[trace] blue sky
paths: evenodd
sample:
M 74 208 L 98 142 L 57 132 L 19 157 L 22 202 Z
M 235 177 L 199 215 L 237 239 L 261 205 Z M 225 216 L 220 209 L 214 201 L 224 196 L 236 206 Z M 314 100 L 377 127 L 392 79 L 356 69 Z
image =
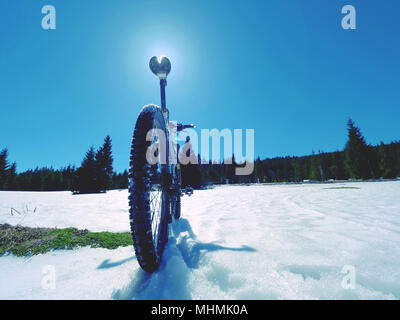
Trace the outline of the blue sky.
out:
M 368 142 L 373 144 L 399 139 L 400 99 L 400 66 L 399 21 L 400 3 L 396 1 L 333 1 L 329 0 L 199 1 L 147 1 L 1 0 L 0 5 L 0 116 L 0 148 L 8 147 L 11 160 L 16 161 L 19 171 L 40 166 L 62 167 L 68 164 L 79 165 L 84 154 L 91 145 L 99 146 L 108 133 L 112 137 L 116 171 L 120 171 L 128 167 L 131 136 L 138 112 L 147 103 L 159 103 L 158 81 L 148 68 L 150 56 L 162 54 L 171 57 L 172 70 L 168 79 L 167 102 L 173 120 L 197 124 L 198 128 L 255 128 L 255 154 L 261 157 L 310 154 L 313 150 L 333 151 L 342 149 L 346 141 L 346 123 L 349 116 L 359 125 Z M 44 31 L 41 27 L 41 7 L 50 3 L 56 7 L 57 30 Z M 357 30 L 341 29 L 341 7 L 346 4 L 353 4 L 357 11 Z

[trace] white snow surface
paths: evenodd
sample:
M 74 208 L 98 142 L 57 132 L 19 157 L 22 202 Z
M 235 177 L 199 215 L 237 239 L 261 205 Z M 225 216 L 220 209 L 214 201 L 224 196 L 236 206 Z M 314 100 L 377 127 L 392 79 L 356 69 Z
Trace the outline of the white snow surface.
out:
M 400 299 L 400 181 L 387 182 L 360 182 L 336 184 L 224 186 L 208 190 L 195 191 L 192 197 L 182 198 L 182 218 L 171 225 L 169 239 L 160 268 L 152 275 L 140 269 L 131 246 L 110 250 L 85 247 L 73 250 L 58 250 L 27 258 L 7 255 L 0 257 L 0 299 Z M 0 222 L 15 225 L 53 227 L 74 227 L 96 231 L 129 231 L 127 190 L 91 195 L 72 195 L 68 192 L 0 192 Z M 343 267 L 355 270 L 355 287 L 350 289 L 343 285 L 350 274 L 342 273 Z M 48 265 L 54 270 L 56 288 L 49 288 L 42 284 L 48 275 Z M 328 189 L 342 186 L 360 189 Z M 11 207 L 19 211 L 11 214 Z

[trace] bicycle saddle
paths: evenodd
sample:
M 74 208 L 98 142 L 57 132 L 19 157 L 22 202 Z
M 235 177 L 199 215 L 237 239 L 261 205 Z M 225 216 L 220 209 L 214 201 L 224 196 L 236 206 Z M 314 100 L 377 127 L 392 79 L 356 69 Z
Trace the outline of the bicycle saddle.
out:
M 170 61 L 167 57 L 161 56 L 159 57 L 153 56 L 150 60 L 149 64 L 151 71 L 161 79 L 165 79 L 169 73 L 171 69 L 171 65 Z

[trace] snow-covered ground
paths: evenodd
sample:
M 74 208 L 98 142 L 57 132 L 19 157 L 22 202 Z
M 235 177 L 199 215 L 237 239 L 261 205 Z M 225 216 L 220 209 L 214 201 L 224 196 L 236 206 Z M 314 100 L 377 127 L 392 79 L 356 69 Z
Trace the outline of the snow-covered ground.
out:
M 191 198 L 184 196 L 182 204 L 183 218 L 172 225 L 162 264 L 158 271 L 152 274 L 145 273 L 139 268 L 132 246 L 115 250 L 84 248 L 74 250 L 60 250 L 28 258 L 21 258 L 9 255 L 0 257 L 0 299 L 7 299 L 275 299 L 400 299 L 400 182 L 363 182 L 365 183 L 285 185 L 227 186 L 196 192 Z M 33 226 L 86 228 L 93 231 L 129 231 L 127 193 L 126 189 L 105 194 L 73 196 L 67 192 L 0 192 L 0 222 Z M 51 288 L 46 281 L 53 276 L 56 287 Z M 341 186 L 356 187 L 360 189 L 328 189 Z M 11 208 L 21 212 L 11 215 Z

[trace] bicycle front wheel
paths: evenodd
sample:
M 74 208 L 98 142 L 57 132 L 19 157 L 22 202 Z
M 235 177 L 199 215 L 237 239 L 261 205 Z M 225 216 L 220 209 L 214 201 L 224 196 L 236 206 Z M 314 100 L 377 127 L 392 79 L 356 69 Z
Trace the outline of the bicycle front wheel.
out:
M 169 187 L 168 156 L 162 154 L 163 144 L 167 143 L 166 139 L 167 135 L 164 118 L 161 110 L 158 106 L 152 105 L 147 105 L 142 110 L 136 123 L 132 141 L 129 176 L 129 201 L 130 223 L 133 242 L 137 259 L 142 269 L 148 272 L 152 272 L 156 270 L 160 264 L 163 250 L 168 238 L 169 195 L 168 191 Z

